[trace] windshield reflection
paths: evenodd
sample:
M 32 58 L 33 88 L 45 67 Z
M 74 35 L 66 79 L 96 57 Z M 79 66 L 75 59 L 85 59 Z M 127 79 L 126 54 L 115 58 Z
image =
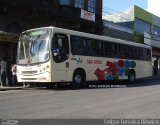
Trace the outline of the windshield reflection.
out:
M 34 34 L 32 31 L 31 33 L 29 32 L 21 35 L 19 44 L 18 57 L 17 63 L 20 64 L 30 64 L 41 63 L 46 61 L 49 60 L 49 31 L 47 30 L 44 32 L 34 31 Z

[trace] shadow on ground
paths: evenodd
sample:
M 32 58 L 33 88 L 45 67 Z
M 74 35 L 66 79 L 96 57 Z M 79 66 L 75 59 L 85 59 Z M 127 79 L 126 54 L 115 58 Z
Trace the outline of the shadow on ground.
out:
M 125 81 L 109 81 L 105 82 L 107 81 L 103 82 L 88 82 L 88 86 L 83 88 L 73 88 L 69 85 L 66 85 L 59 87 L 60 86 L 56 87 L 54 86 L 50 87 L 46 88 L 48 87 L 36 87 L 34 88 L 41 89 L 59 91 L 74 90 L 92 89 L 104 89 L 119 88 L 125 88 L 138 87 L 142 87 L 151 86 L 160 85 L 160 80 L 137 80 L 137 81 L 133 83 L 128 83 L 130 82 L 123 80 Z

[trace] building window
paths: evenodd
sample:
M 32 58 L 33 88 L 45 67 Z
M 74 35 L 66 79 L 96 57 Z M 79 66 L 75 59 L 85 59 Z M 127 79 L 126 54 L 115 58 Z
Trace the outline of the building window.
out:
M 151 32 L 150 28 L 150 24 L 146 22 L 136 18 L 136 25 L 135 29 L 136 27 L 136 32 L 138 32 L 144 34 L 144 32 L 146 32 L 150 34 L 150 30 Z
M 88 0 L 88 11 L 95 13 L 96 9 L 95 11 L 96 7 L 96 0 Z
M 63 5 L 70 5 L 70 0 L 60 0 L 60 4 Z
M 75 0 L 75 7 L 80 8 L 82 8 L 83 10 L 84 6 L 84 0 Z
M 155 37 L 160 37 L 160 27 L 158 27 L 154 25 L 153 26 L 153 31 L 152 35 L 157 36 Z

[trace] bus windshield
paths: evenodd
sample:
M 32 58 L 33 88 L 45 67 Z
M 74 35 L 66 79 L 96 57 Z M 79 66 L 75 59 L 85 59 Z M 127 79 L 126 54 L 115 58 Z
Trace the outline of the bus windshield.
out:
M 37 29 L 39 30 L 29 31 L 31 32 L 26 32 L 21 35 L 19 44 L 18 49 L 18 56 L 17 63 L 20 64 L 32 64 L 41 63 L 46 61 L 49 60 L 49 38 L 50 30 L 48 29 Z

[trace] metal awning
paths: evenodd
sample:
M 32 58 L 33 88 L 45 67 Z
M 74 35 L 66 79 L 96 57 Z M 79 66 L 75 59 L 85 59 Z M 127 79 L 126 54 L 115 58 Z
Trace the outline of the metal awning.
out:
M 18 42 L 19 36 L 19 34 L 6 32 L 2 31 L 0 31 L 0 41 L 13 42 Z

